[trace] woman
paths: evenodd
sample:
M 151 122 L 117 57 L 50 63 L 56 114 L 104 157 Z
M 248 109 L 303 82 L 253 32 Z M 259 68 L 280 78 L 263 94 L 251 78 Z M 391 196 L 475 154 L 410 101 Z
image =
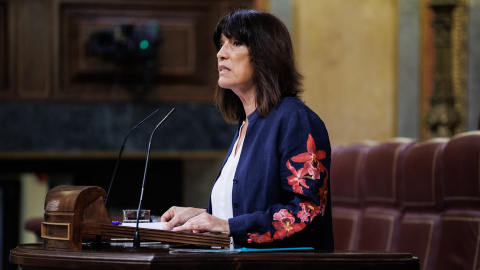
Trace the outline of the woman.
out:
M 219 21 L 213 36 L 217 50 L 218 70 L 218 88 L 215 95 L 215 102 L 227 122 L 238 123 L 238 130 L 212 190 L 208 209 L 172 207 L 161 218 L 166 224 L 165 229 L 200 232 L 205 231 L 230 233 L 236 245 L 247 247 L 285 247 L 306 246 L 324 250 L 333 250 L 333 238 L 329 188 L 330 146 L 327 131 L 322 120 L 299 99 L 301 76 L 295 68 L 292 43 L 287 29 L 279 19 L 270 14 L 252 10 L 239 10 L 231 13 Z

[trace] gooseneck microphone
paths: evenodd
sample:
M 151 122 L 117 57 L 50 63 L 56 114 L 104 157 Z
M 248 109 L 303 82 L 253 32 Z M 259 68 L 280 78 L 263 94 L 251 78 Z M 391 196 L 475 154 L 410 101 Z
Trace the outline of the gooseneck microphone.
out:
M 109 186 L 106 198 L 105 197 L 104 204 L 106 205 L 116 173 L 125 145 L 127 140 L 132 133 L 141 126 L 148 120 L 153 117 L 157 112 L 158 114 L 159 109 L 156 109 L 156 110 L 140 122 L 129 131 L 129 132 L 125 137 L 122 145 L 121 146 L 117 160 L 114 169 Z
M 140 248 L 140 242 L 139 225 L 139 221 L 142 202 L 143 198 L 144 188 L 148 165 L 151 146 L 152 139 L 155 133 L 158 129 L 163 123 L 175 110 L 175 108 L 171 108 L 173 109 L 160 121 L 151 134 L 149 141 L 147 153 L 146 161 L 143 178 L 141 191 L 139 203 L 137 212 L 136 223 L 136 228 L 134 238 L 134 247 L 136 248 Z

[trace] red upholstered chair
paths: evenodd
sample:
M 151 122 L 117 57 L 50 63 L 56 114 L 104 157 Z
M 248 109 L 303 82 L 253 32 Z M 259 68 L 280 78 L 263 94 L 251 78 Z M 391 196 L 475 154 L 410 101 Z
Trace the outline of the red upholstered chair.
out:
M 443 198 L 445 210 L 441 220 L 441 233 L 439 241 L 438 252 L 436 263 L 436 269 L 440 270 L 461 269 L 478 269 L 480 266 L 480 213 L 480 131 L 462 133 L 454 137 L 447 143 L 443 152 L 442 172 Z
M 393 140 L 381 143 L 375 146 L 370 147 L 364 156 L 360 171 L 364 209 L 361 222 L 358 242 L 355 249 L 362 250 L 389 251 L 393 250 L 396 245 L 402 214 L 402 199 L 401 170 L 404 154 L 406 149 L 415 144 L 415 140 L 398 138 Z
M 473 131 L 464 133 L 456 136 L 451 139 L 446 146 L 444 153 L 444 165 L 443 163 L 444 173 L 443 186 L 444 202 L 446 207 L 450 207 L 459 208 L 464 207 L 470 209 L 480 209 L 480 177 L 479 173 L 480 145 L 480 131 Z
M 331 187 L 333 228 L 335 245 L 335 249 L 340 250 L 352 250 L 355 245 L 360 224 L 361 216 L 361 199 L 359 178 L 361 161 L 369 145 L 363 144 L 356 144 L 343 147 L 335 147 L 332 151 L 332 158 L 330 174 L 331 176 Z
M 421 143 L 415 145 L 406 150 L 402 168 L 403 204 L 405 212 L 401 221 L 397 247 L 393 251 L 406 252 L 411 253 L 419 258 L 421 270 L 431 270 L 435 269 L 435 262 L 437 254 L 438 242 L 440 234 L 440 221 L 443 208 L 441 186 L 441 166 L 443 149 L 449 139 L 434 139 Z
M 41 225 L 43 221 L 43 218 L 41 217 L 37 217 L 39 218 L 32 218 L 25 221 L 24 225 L 24 229 L 27 231 L 33 232 L 35 235 L 38 243 L 42 241 L 41 234 Z

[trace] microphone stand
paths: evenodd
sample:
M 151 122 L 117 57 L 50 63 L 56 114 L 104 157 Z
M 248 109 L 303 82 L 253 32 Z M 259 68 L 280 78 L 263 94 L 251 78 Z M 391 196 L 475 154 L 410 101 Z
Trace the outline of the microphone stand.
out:
M 120 149 L 119 153 L 111 179 L 106 198 L 105 198 L 104 203 L 106 206 L 110 192 L 116 173 L 124 148 L 125 145 L 127 140 L 132 133 L 141 126 L 148 120 L 153 117 L 157 112 L 158 114 L 159 109 L 156 109 L 156 110 L 144 119 L 131 129 L 127 135 L 125 137 L 122 145 Z
M 141 208 L 143 197 L 145 181 L 146 177 L 149 158 L 151 146 L 152 139 L 154 135 L 157 130 L 163 123 L 175 110 L 175 108 L 172 108 L 172 109 L 158 124 L 153 131 L 150 137 L 149 141 L 147 154 L 145 167 L 140 197 L 137 213 L 136 222 L 136 228 L 134 236 L 134 247 L 136 248 L 140 248 L 140 242 L 139 225 L 139 221 Z

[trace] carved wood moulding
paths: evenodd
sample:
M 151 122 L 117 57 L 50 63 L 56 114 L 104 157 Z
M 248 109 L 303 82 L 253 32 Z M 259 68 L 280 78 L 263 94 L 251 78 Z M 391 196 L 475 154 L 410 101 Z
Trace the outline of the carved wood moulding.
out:
M 452 42 L 452 77 L 453 93 L 456 98 L 454 107 L 459 114 L 461 120 L 454 133 L 458 134 L 466 131 L 467 107 L 467 80 L 468 36 L 468 0 L 458 0 L 457 6 L 453 13 Z
M 450 137 L 465 130 L 466 108 L 466 93 L 467 25 L 468 3 L 464 0 L 431 0 L 430 7 L 434 12 L 435 18 L 432 23 L 435 37 L 435 68 L 433 82 L 433 90 L 430 103 L 431 107 L 425 117 L 430 137 Z
M 112 3 L 107 5 L 71 3 L 61 5 L 59 12 L 59 36 L 58 40 L 60 51 L 59 59 L 58 84 L 54 96 L 63 99 L 127 99 L 136 98 L 173 101 L 184 100 L 211 101 L 215 83 L 215 53 L 211 38 L 214 26 L 220 16 L 217 3 L 212 1 L 200 1 L 187 4 L 182 1 L 175 2 L 155 1 L 144 1 L 137 3 Z

